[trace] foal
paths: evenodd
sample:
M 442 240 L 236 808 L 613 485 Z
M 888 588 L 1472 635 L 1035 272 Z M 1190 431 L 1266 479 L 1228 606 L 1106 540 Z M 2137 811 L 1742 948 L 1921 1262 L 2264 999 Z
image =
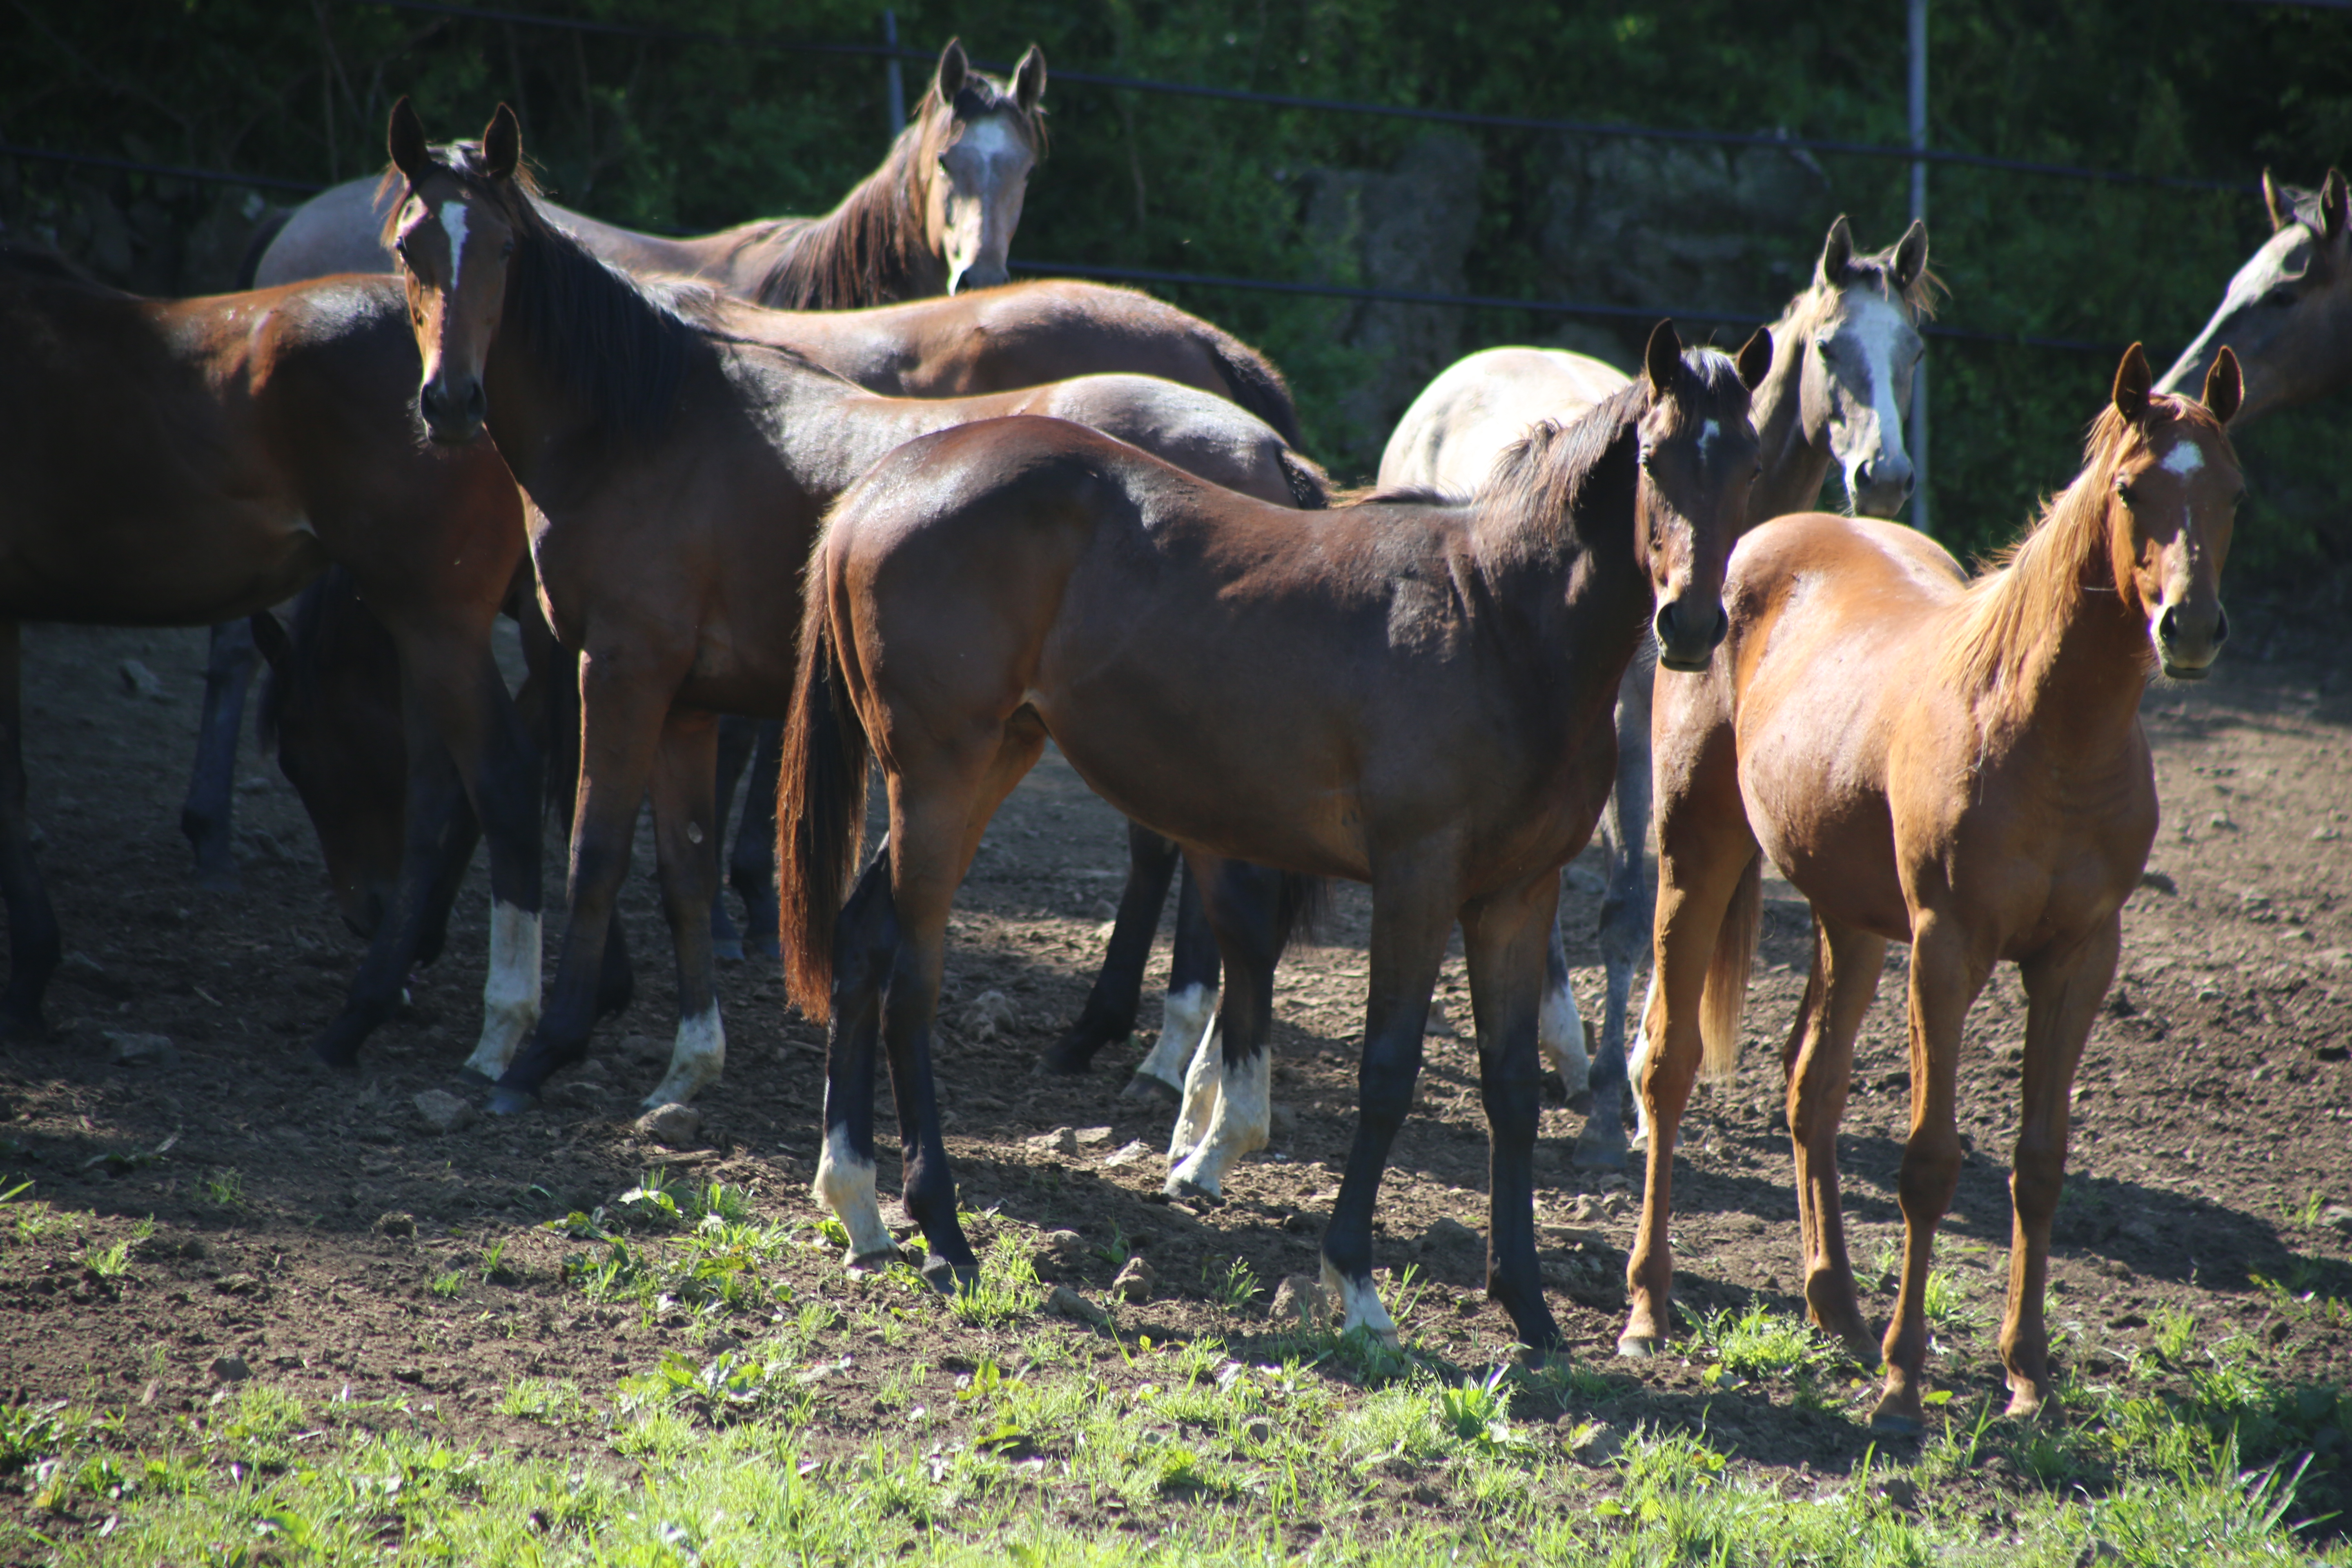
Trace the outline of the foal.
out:
M 1530 1162 L 1540 1094 L 1535 1031 L 1560 866 L 1589 838 L 1612 769 L 1612 698 L 1637 644 L 1654 625 L 1668 662 L 1702 668 L 1721 634 L 1721 543 L 1740 516 L 1757 462 L 1747 387 L 1726 355 L 1681 348 L 1664 322 L 1650 339 L 1644 374 L 1568 429 L 1541 426 L 1516 449 L 1475 505 L 1392 495 L 1324 512 L 1290 512 L 1203 484 L 1141 453 L 1058 420 L 998 419 L 908 443 L 881 462 L 835 508 L 812 563 L 780 804 L 780 882 L 793 1000 L 833 1027 L 819 1193 L 849 1228 L 852 1262 L 892 1249 L 874 1197 L 872 1053 L 887 1045 L 899 1119 L 905 1208 L 957 1272 L 973 1271 L 940 1139 L 929 1058 L 949 905 L 992 814 L 1053 738 L 1085 780 L 1121 811 L 1203 856 L 1370 882 L 1374 900 L 1360 1123 L 1323 1256 L 1349 1326 L 1394 1334 L 1370 1281 L 1375 1189 L 1412 1096 L 1433 984 L 1455 922 L 1464 930 L 1492 1148 L 1489 1289 L 1538 1353 L 1560 1343 L 1536 1268 Z M 1243 919 L 1213 891 L 1207 901 L 1225 965 L 1221 1091 L 1213 1124 L 1169 1179 L 1170 1190 L 1215 1194 L 1262 1106 L 1278 920 Z M 869 754 L 883 763 L 890 802 L 888 847 L 840 903 L 858 843 Z
M 1906 1234 L 1899 1299 L 1884 1345 L 1887 1377 L 1873 1426 L 1901 1434 L 1918 1429 L 1927 1333 L 1923 1307 L 1934 1232 L 1951 1200 L 1961 1161 L 1953 1105 L 1963 1017 L 1998 961 L 2018 963 L 2029 1002 L 2009 1289 L 2000 1343 L 2015 1415 L 2036 1412 L 2051 1390 L 2042 1307 L 2052 1220 L 2063 1182 L 2071 1080 L 2118 956 L 2121 905 L 2141 878 L 2159 808 L 2138 704 L 2154 666 L 2179 679 L 2202 677 L 2227 634 L 2217 587 L 2242 482 L 2223 426 L 2241 403 L 2237 363 L 2224 347 L 2198 403 L 2151 393 L 2148 363 L 2135 344 L 2090 435 L 2084 469 L 2000 567 L 1970 583 L 1943 551 L 1915 531 L 1871 520 L 1800 513 L 1759 527 L 1735 550 L 1724 591 L 1732 627 L 1722 658 L 1704 675 L 1657 677 L 1654 740 L 1662 850 L 1649 1053 L 1639 1083 L 1653 1128 L 1622 1353 L 1645 1356 L 1666 1336 L 1671 1264 L 1668 1221 L 1675 1131 L 1696 1076 L 1728 1076 L 1760 915 L 1761 856 L 1769 855 L 1813 904 L 1812 972 L 1784 1057 L 1811 1321 L 1874 1361 L 1845 1250 L 1834 1158 L 1856 1030 L 1874 994 L 1887 941 L 1908 941 L 1912 1124 L 1898 1185 Z

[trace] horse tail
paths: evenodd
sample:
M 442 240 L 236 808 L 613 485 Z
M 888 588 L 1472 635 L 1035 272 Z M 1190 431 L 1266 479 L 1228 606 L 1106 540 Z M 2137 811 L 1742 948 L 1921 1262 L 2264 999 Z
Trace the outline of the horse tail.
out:
M 1739 1025 L 1762 922 L 1761 857 L 1751 857 L 1743 872 L 1720 925 L 1705 984 L 1700 1014 L 1700 1026 L 1704 1049 L 1700 1077 L 1710 1082 L 1729 1081 L 1737 1068 Z
M 255 288 L 259 265 L 270 247 L 291 217 L 295 208 L 274 209 L 250 237 L 241 256 L 236 270 L 235 287 L 237 291 L 248 291 Z
M 1312 941 L 1327 910 L 1328 885 L 1324 879 L 1298 873 L 1286 872 L 1279 874 L 1275 928 L 1277 952 L 1284 950 L 1293 939 Z
M 1276 457 L 1295 503 L 1299 510 L 1327 510 L 1330 506 L 1332 487 L 1328 475 L 1319 465 L 1286 447 Z
M 832 622 L 821 553 L 810 565 L 793 694 L 783 738 L 777 805 L 778 889 L 787 994 L 807 1017 L 821 1023 L 830 1020 L 835 933 L 849 874 L 862 849 L 871 742 L 848 695 Z
M 1275 366 L 1253 349 L 1220 331 L 1213 330 L 1208 347 L 1227 381 L 1231 400 L 1271 426 L 1290 448 L 1298 449 L 1305 446 L 1295 404 L 1286 382 Z

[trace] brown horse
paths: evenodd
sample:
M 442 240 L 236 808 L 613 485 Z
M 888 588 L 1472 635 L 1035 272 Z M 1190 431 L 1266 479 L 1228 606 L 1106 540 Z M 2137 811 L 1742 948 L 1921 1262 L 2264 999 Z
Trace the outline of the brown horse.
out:
M 2316 192 L 2276 185 L 2266 170 L 2262 183 L 2273 234 L 2231 280 L 2223 300 L 2197 339 L 2157 384 L 2158 393 L 2179 394 L 2201 383 L 2225 345 L 2240 359 L 2245 399 L 2234 422 L 2240 426 L 2274 409 L 2312 402 L 2352 384 L 2352 193 L 2342 173 L 2332 168 Z
M 582 748 L 572 837 L 571 919 L 551 994 L 529 1047 L 509 1063 L 478 1058 L 468 1066 L 499 1080 L 494 1110 L 526 1108 L 550 1073 L 584 1055 L 600 958 L 638 807 L 651 786 L 665 904 L 677 945 L 681 1022 L 670 1070 L 650 1100 L 684 1100 L 719 1075 L 725 1044 L 711 989 L 709 910 L 715 881 L 713 769 L 716 712 L 782 713 L 791 695 L 800 618 L 796 586 L 824 508 L 882 455 L 916 434 L 1019 411 L 1068 415 L 1163 450 L 1212 478 L 1289 503 L 1302 468 L 1270 428 L 1223 400 L 1146 377 L 1090 377 L 1024 392 L 955 399 L 882 398 L 741 331 L 741 309 L 717 308 L 698 285 L 648 285 L 606 265 L 551 223 L 534 204 L 513 113 L 502 107 L 481 142 L 434 151 L 404 99 L 393 113 L 389 147 L 408 191 L 392 219 L 424 367 L 417 405 L 436 441 L 464 444 L 488 430 L 536 511 L 532 544 L 541 606 L 562 646 L 580 654 Z
M 1696 1077 L 1728 1075 L 1760 916 L 1761 857 L 1769 855 L 1813 904 L 1816 953 L 1784 1058 L 1811 1321 L 1873 1361 L 1842 1233 L 1835 1149 L 1856 1031 L 1874 991 L 1887 941 L 1908 941 L 1912 1123 L 1898 1184 L 1906 1241 L 1875 1426 L 1904 1433 L 1918 1429 L 1927 1337 L 1923 1310 L 1933 1238 L 1960 1171 L 1954 1088 L 1964 1016 L 1998 961 L 2017 963 L 2029 1002 L 2009 1291 L 2000 1342 L 2015 1414 L 2033 1413 L 2051 1392 L 2042 1306 L 2052 1221 L 2063 1182 L 2071 1079 L 2119 952 L 2121 904 L 2138 883 L 2158 824 L 2158 797 L 2137 708 L 2154 667 L 2179 679 L 2201 677 L 2227 634 L 2217 590 L 2242 480 L 2223 426 L 2240 403 L 2235 358 L 2223 348 L 2199 403 L 2151 394 L 2147 361 L 2133 346 L 2090 436 L 2084 468 L 2000 566 L 1971 583 L 1932 541 L 1893 524 L 1814 513 L 1767 522 L 1735 550 L 1724 591 L 1733 629 L 1715 668 L 1696 676 L 1661 672 L 1654 695 L 1661 866 L 1649 1052 L 1639 1082 L 1651 1123 L 1644 1208 L 1628 1273 L 1632 1304 L 1620 1351 L 1643 1356 L 1667 1335 L 1672 1258 L 1667 1230 L 1675 1131 Z
M 1588 838 L 1612 773 L 1611 700 L 1638 642 L 1653 624 L 1669 663 L 1703 667 L 1720 635 L 1721 542 L 1739 518 L 1757 458 L 1746 385 L 1726 355 L 1680 347 L 1665 323 L 1651 338 L 1644 375 L 1567 430 L 1542 426 L 1511 456 L 1476 505 L 1391 496 L 1304 516 L 1215 489 L 1132 449 L 1063 422 L 1003 419 L 910 442 L 877 465 L 834 510 L 812 570 L 780 803 L 780 877 L 793 999 L 833 1026 L 819 1194 L 849 1227 L 853 1263 L 892 1248 L 875 1203 L 873 1051 L 887 1043 L 899 1117 L 906 1210 L 958 1274 L 972 1273 L 938 1124 L 928 1055 L 950 902 L 992 814 L 1053 738 L 1088 784 L 1122 811 L 1202 855 L 1370 882 L 1375 904 L 1360 1124 L 1323 1256 L 1351 1326 L 1394 1333 L 1370 1282 L 1370 1223 L 1378 1182 L 1411 1097 L 1432 988 L 1453 926 L 1465 929 L 1493 1152 L 1490 1289 L 1538 1353 L 1560 1342 L 1536 1271 L 1530 1160 L 1539 1098 L 1535 1027 L 1559 868 Z M 1281 910 L 1229 907 L 1202 868 L 1227 978 L 1218 1016 L 1225 1053 L 1216 1120 L 1169 1180 L 1170 1191 L 1215 1193 L 1264 1098 L 1273 967 L 1286 933 Z M 882 762 L 889 796 L 889 840 L 841 907 L 860 831 L 869 753 Z
M 941 53 L 935 79 L 883 163 L 824 217 L 759 219 L 707 236 L 676 238 L 642 234 L 548 204 L 551 218 L 594 254 L 635 272 L 698 279 L 735 296 L 782 310 L 843 310 L 1002 284 L 1029 175 L 1045 152 L 1045 61 L 1033 44 L 1007 84 L 971 69 L 961 44 L 952 40 Z M 261 257 L 256 277 L 263 286 L 344 272 L 390 272 L 395 268 L 381 237 L 402 191 L 398 184 L 363 178 L 337 186 L 297 208 Z
M 9 905 L 13 964 L 0 1028 L 37 1030 L 41 993 L 58 957 L 58 929 L 27 840 L 17 702 L 17 622 L 30 618 L 134 625 L 205 625 L 285 599 L 331 563 L 346 565 L 398 648 L 413 806 L 395 906 L 381 921 L 344 1008 L 317 1048 L 339 1060 L 396 1005 L 410 962 L 425 942 L 431 888 L 446 872 L 454 809 L 467 796 L 491 839 L 493 894 L 502 910 L 538 909 L 538 764 L 491 657 L 490 626 L 524 556 L 520 505 L 494 453 L 423 450 L 401 393 L 415 358 L 400 289 L 391 279 L 353 279 L 175 302 L 139 300 L 73 276 L 51 259 L 0 247 L 0 437 L 8 499 L 0 515 L 0 889 Z

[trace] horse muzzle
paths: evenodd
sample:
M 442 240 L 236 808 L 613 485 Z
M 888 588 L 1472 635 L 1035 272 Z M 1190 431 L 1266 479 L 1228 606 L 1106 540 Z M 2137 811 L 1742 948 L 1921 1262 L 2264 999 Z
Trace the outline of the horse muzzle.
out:
M 2167 678 L 2184 681 L 2203 679 L 2230 635 L 2226 611 L 2217 603 L 2205 614 L 2177 605 L 2166 607 L 2158 617 L 2151 634 L 2162 669 Z
M 952 296 L 971 289 L 997 287 L 1009 282 L 1009 271 L 1003 260 L 983 258 L 954 272 L 950 279 L 948 292 Z
M 1915 475 L 1911 464 L 1902 458 L 1885 458 L 1859 464 L 1848 476 L 1848 489 L 1856 516 L 1892 519 L 1899 512 L 1914 493 Z
M 481 381 L 472 378 L 460 388 L 453 389 L 433 380 L 421 386 L 418 397 L 418 409 L 431 438 L 439 445 L 466 445 L 477 439 L 483 432 L 487 413 L 487 395 Z
M 1718 600 L 1711 604 L 1711 624 L 1692 625 L 1698 617 L 1685 615 L 1675 601 L 1660 606 L 1654 622 L 1659 663 L 1670 670 L 1686 673 L 1700 672 L 1708 668 L 1714 650 L 1722 644 L 1728 632 L 1728 616 Z

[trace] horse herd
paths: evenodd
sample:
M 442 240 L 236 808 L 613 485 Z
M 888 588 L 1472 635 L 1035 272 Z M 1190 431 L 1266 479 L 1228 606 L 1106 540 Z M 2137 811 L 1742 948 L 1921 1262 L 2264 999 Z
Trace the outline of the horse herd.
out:
M 205 876 L 229 876 L 227 789 L 247 674 L 267 657 L 263 721 L 320 831 L 339 906 L 370 948 L 316 1055 L 346 1068 L 441 935 L 476 842 L 488 839 L 493 913 L 483 1029 L 463 1068 L 501 1113 L 525 1111 L 632 985 L 613 906 L 648 798 L 680 1012 L 656 1106 L 709 1088 L 725 1063 L 712 966 L 719 951 L 780 951 L 792 1000 L 831 1029 L 818 1193 L 848 1229 L 852 1268 L 897 1255 L 875 1191 L 875 1057 L 891 1072 L 908 1213 L 957 1279 L 974 1275 L 938 1119 L 929 1058 L 950 904 L 992 814 L 1050 741 L 1130 823 L 1131 873 L 1094 994 L 1042 1065 L 1072 1073 L 1133 1028 L 1150 940 L 1181 860 L 1176 948 L 1160 1036 L 1129 1087 L 1175 1104 L 1168 1190 L 1209 1198 L 1266 1137 L 1273 971 L 1326 877 L 1370 883 L 1373 908 L 1359 1117 L 1322 1258 L 1346 1327 L 1395 1333 L 1371 1280 L 1374 1196 L 1417 1073 L 1433 984 L 1454 930 L 1464 939 L 1491 1145 L 1489 1289 L 1534 1354 L 1561 1343 L 1537 1268 L 1531 1155 L 1548 1069 L 1591 1104 L 1579 1163 L 1622 1165 L 1630 1110 L 1651 1129 L 1623 1352 L 1645 1354 L 1667 1335 L 1674 1134 L 1695 1080 L 1731 1069 L 1768 855 L 1814 906 L 1815 963 L 1784 1057 L 1811 1319 L 1887 1372 L 1877 1426 L 1919 1425 L 1929 1247 L 1959 1169 L 1953 1100 L 1961 1017 L 1997 962 L 2019 964 L 2030 1003 L 2003 1361 L 2020 1413 L 2050 1391 L 2041 1301 L 2073 1077 L 2157 823 L 2152 768 L 2136 710 L 2148 677 L 2201 675 L 2228 633 L 2217 590 L 2242 480 L 2224 427 L 2345 380 L 2347 195 L 2337 173 L 2315 194 L 2264 186 L 2275 234 L 2162 383 L 2133 347 L 2091 432 L 2084 468 L 2005 561 L 1972 580 L 1932 542 L 1890 521 L 1913 483 L 1902 420 L 1936 285 L 1922 226 L 1871 254 L 1837 221 L 1804 291 L 1733 355 L 1653 331 L 1635 375 L 1559 351 L 1496 348 L 1454 365 L 1406 413 L 1370 491 L 1341 494 L 1308 458 L 1280 374 L 1218 328 L 1136 293 L 1068 282 L 1006 283 L 1005 257 L 1044 139 L 1042 56 L 992 81 L 952 45 L 890 158 L 833 213 L 677 242 L 629 234 L 545 203 L 503 106 L 478 142 L 434 145 L 405 100 L 391 116 L 391 170 L 300 208 L 258 255 L 254 290 L 166 303 L 116 293 L 38 248 L 0 240 L 0 457 L 11 476 L 0 579 L 0 871 L 12 950 L 0 1026 L 33 1036 L 61 940 L 33 853 L 21 753 L 19 620 L 217 626 L 188 826 Z M 1833 1146 L 1854 1038 L 1890 940 L 1909 942 L 1914 1116 L 1900 1177 L 1906 1260 L 1883 1348 L 1861 1318 L 1842 1232 Z M 1610 849 L 1604 1013 L 1589 1058 L 1556 923 L 1560 868 L 1600 828 Z M 572 835 L 562 947 L 542 995 L 539 819 L 544 781 Z M 751 784 L 730 868 L 751 916 L 739 939 L 718 896 L 729 799 L 748 761 Z M 500 613 L 522 624 L 530 678 L 510 694 L 491 655 Z M 1656 967 L 1628 1076 L 1629 984 L 1646 944 Z M 888 837 L 861 866 L 866 787 L 879 764 Z M 1660 881 L 1654 918 L 1643 866 L 1655 788 Z M 1810 510 L 1834 468 L 1850 511 Z

